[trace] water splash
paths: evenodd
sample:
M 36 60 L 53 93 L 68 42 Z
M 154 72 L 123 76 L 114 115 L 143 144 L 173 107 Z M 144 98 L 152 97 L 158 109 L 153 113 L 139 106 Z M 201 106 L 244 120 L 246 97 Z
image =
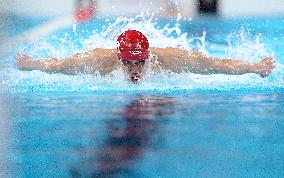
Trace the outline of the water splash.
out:
M 142 82 L 136 85 L 130 83 L 126 80 L 122 70 L 115 71 L 109 75 L 105 76 L 93 75 L 83 75 L 71 76 L 60 74 L 49 74 L 38 71 L 19 71 L 11 62 L 13 57 L 9 56 L 9 63 L 3 71 L 4 75 L 4 79 L 0 82 L 0 86 L 7 89 L 11 92 L 53 91 L 62 92 L 139 92 L 153 91 L 155 92 L 200 91 L 247 91 L 266 90 L 273 91 L 284 88 L 283 67 L 280 65 L 269 78 L 263 79 L 254 74 L 249 74 L 237 76 L 225 75 L 200 75 L 188 73 L 176 74 L 166 71 L 158 74 L 148 73 Z M 238 59 L 245 59 L 254 62 L 273 53 L 263 42 L 261 34 L 254 36 L 244 27 L 229 34 L 224 34 L 224 38 L 227 38 L 228 46 L 217 44 L 223 51 L 222 55 L 209 52 L 207 49 L 217 45 L 206 43 L 207 32 L 205 30 L 200 37 L 189 37 L 180 22 L 180 17 L 177 17 L 177 21 L 172 25 L 169 23 L 161 28 L 157 28 L 157 22 L 154 15 L 147 17 L 143 14 L 134 18 L 122 17 L 117 18 L 113 21 L 107 20 L 107 24 L 93 24 L 96 25 L 105 25 L 106 27 L 103 31 L 93 30 L 94 28 L 83 28 L 85 31 L 92 30 L 85 38 L 81 38 L 83 35 L 78 26 L 72 27 L 68 30 L 43 37 L 41 39 L 22 45 L 20 49 L 15 50 L 14 55 L 18 50 L 23 51 L 36 59 L 43 57 L 66 57 L 76 52 L 83 51 L 94 48 L 116 48 L 116 39 L 119 34 L 128 29 L 136 29 L 143 32 L 147 36 L 152 47 L 175 47 L 187 50 L 197 49 L 203 52 L 214 56 Z
M 116 41 L 117 37 L 123 32 L 129 29 L 135 29 L 142 32 L 147 36 L 151 47 L 181 47 L 185 49 L 192 49 L 189 45 L 188 40 L 187 33 L 182 33 L 178 22 L 174 26 L 170 26 L 170 24 L 166 24 L 161 30 L 155 27 L 154 15 L 147 18 L 142 14 L 134 18 L 120 17 L 116 19 L 114 23 L 109 26 L 105 31 L 101 32 L 94 31 L 90 38 L 83 42 L 85 49 L 92 48 L 108 48 L 112 49 L 116 48 Z M 174 33 L 178 35 L 175 38 L 170 35 Z M 97 43 L 103 41 L 105 43 Z
M 228 38 L 228 47 L 227 47 L 225 52 L 226 56 L 236 59 L 245 59 L 251 62 L 255 62 L 259 61 L 259 59 L 269 56 L 273 53 L 269 51 L 269 47 L 261 41 L 261 34 L 257 34 L 256 36 L 251 35 L 249 30 L 242 26 L 240 30 L 236 32 L 230 33 L 227 38 Z

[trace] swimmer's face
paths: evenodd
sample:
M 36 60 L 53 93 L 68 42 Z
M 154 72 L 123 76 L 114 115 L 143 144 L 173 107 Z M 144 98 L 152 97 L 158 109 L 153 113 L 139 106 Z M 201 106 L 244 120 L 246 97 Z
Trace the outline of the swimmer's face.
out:
M 145 69 L 145 59 L 135 60 L 128 60 L 120 59 L 120 60 L 122 63 L 126 72 L 126 73 L 128 80 L 134 83 L 135 83 L 139 82 L 142 78 L 144 69 Z

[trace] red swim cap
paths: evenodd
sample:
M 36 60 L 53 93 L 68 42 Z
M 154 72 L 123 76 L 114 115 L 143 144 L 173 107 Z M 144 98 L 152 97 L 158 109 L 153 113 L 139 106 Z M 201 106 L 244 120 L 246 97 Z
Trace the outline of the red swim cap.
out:
M 119 45 L 119 47 L 117 49 L 117 57 L 121 59 L 132 60 L 134 60 L 147 59 L 149 55 L 149 44 L 147 39 L 141 32 L 134 30 L 128 30 L 124 32 L 118 37 L 117 42 Z

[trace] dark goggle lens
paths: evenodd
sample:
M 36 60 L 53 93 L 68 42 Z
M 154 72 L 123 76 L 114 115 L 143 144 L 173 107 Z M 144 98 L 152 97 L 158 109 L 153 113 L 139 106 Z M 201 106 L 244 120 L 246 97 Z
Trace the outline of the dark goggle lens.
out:
M 122 63 L 127 64 L 142 64 L 143 63 L 144 64 L 145 63 L 145 59 L 142 59 L 138 60 L 122 60 L 121 59 Z

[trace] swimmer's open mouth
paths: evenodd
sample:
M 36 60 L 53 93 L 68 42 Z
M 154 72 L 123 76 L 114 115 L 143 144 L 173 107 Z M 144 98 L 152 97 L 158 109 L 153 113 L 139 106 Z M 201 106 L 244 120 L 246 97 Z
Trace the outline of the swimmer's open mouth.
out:
M 136 75 L 132 76 L 131 75 L 130 80 L 131 82 L 136 83 L 140 81 L 140 77 Z

